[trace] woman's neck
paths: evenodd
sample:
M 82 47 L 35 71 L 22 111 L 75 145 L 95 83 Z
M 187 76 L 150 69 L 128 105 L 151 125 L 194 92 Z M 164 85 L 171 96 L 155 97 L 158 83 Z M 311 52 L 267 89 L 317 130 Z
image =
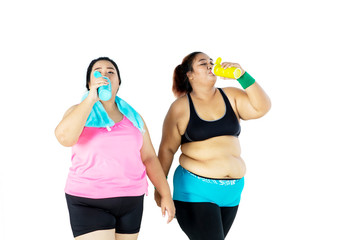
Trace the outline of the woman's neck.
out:
M 106 111 L 107 112 L 111 112 L 118 109 L 116 103 L 114 102 L 116 101 L 111 99 L 108 101 L 101 101 L 101 102 L 103 106 Z
M 206 100 L 210 99 L 215 96 L 216 92 L 216 88 L 213 86 L 214 87 L 204 88 L 205 87 L 197 88 L 193 88 L 192 93 L 191 91 L 191 96 L 202 100 Z

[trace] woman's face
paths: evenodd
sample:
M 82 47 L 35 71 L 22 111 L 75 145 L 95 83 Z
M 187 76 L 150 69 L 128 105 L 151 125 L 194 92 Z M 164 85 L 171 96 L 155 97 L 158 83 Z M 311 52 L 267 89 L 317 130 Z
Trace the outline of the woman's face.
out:
M 112 88 L 112 93 L 116 95 L 117 92 L 119 88 L 119 77 L 116 70 L 114 66 L 111 62 L 104 60 L 100 60 L 95 63 L 92 69 L 90 80 L 92 84 L 93 83 L 96 81 L 96 77 L 95 79 L 94 74 L 95 71 L 99 71 L 101 74 L 101 75 L 110 79 Z
M 208 81 L 214 82 L 216 81 L 216 77 L 212 72 L 213 65 L 213 60 L 207 55 L 203 53 L 198 53 L 195 57 L 192 65 L 193 71 L 187 73 L 190 82 L 197 82 L 201 81 L 210 82 Z

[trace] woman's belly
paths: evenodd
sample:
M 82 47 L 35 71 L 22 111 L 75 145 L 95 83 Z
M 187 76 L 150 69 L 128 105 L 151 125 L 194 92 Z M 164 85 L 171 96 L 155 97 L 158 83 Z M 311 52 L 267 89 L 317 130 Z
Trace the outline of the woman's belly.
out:
M 233 178 L 241 178 L 245 175 L 246 169 L 245 163 L 240 156 L 241 152 L 240 146 L 238 138 L 231 136 L 220 136 L 201 141 L 187 143 L 181 146 L 182 153 L 179 160 L 182 167 L 183 167 L 189 171 L 201 176 L 209 178 L 216 178 L 220 179 Z

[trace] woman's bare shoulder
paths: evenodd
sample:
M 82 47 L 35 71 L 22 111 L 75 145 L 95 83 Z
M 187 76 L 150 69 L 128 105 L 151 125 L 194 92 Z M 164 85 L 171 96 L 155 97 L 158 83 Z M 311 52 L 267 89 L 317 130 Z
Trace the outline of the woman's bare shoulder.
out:
M 170 107 L 169 110 L 168 114 L 170 114 L 175 117 L 179 117 L 184 115 L 184 113 L 188 112 L 189 107 L 188 106 L 188 100 L 186 95 L 180 97 L 173 102 Z

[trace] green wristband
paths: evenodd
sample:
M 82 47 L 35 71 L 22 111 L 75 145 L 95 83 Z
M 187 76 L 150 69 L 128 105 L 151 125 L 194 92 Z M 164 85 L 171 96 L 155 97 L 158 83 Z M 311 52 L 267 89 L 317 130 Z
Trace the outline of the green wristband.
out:
M 249 88 L 248 87 L 255 83 L 255 79 L 246 72 L 241 76 L 241 77 L 236 80 L 242 85 L 243 89 Z

